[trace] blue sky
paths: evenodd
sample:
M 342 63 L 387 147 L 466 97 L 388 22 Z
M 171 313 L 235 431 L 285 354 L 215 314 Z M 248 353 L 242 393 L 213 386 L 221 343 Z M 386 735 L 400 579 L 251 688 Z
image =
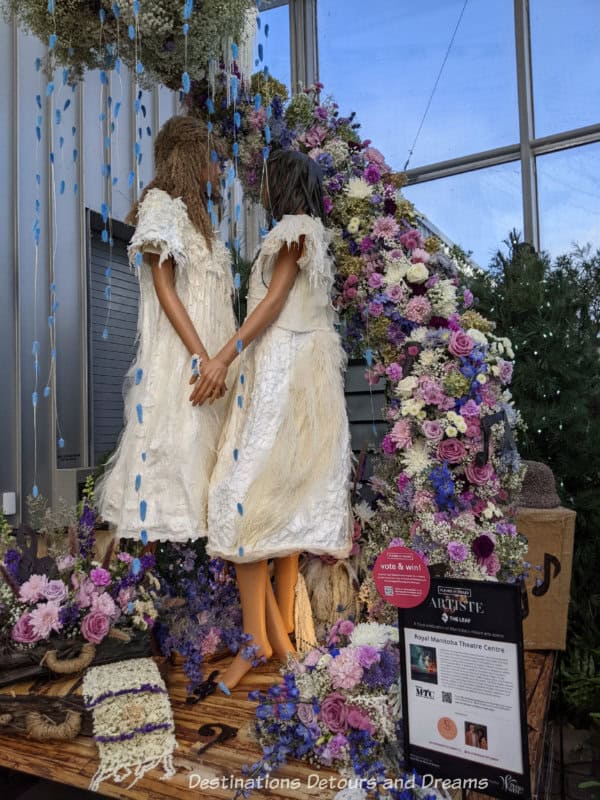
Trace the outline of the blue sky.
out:
M 319 0 L 320 79 L 344 112 L 355 110 L 364 136 L 370 138 L 397 170 L 403 168 L 464 0 L 423 0 L 418 4 L 402 0 Z M 513 8 L 512 0 L 470 0 L 410 163 L 415 166 L 518 142 L 518 121 Z M 536 131 L 539 137 L 600 122 L 600 3 L 596 0 L 530 0 Z M 485 265 L 512 227 L 522 228 L 520 164 L 515 163 L 406 188 L 405 193 L 445 234 L 473 253 L 478 263 Z M 600 247 L 600 144 L 543 156 L 538 160 L 539 197 L 542 246 L 555 255 L 569 249 L 572 243 L 589 241 Z M 264 53 L 273 75 L 289 77 L 289 10 L 285 7 L 262 13 L 271 30 Z

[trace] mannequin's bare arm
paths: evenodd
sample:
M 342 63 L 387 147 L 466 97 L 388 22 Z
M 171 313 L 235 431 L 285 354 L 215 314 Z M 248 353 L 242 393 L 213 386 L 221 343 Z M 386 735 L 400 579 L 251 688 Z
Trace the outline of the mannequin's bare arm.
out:
M 172 259 L 168 259 L 159 266 L 159 255 L 150 252 L 147 257 L 151 266 L 154 285 L 159 302 L 166 315 L 180 338 L 191 355 L 198 354 L 202 359 L 203 363 L 207 363 L 210 359 L 202 341 L 184 306 L 175 290 L 174 279 L 174 267 Z
M 302 241 L 300 245 L 283 246 L 279 253 L 267 294 L 245 321 L 235 336 L 228 341 L 215 357 L 202 366 L 201 375 L 190 397 L 193 405 L 200 405 L 208 399 L 219 397 L 226 378 L 228 368 L 238 355 L 238 341 L 241 340 L 245 348 L 274 322 L 281 312 L 298 273 L 299 268 L 297 263 L 302 251 Z

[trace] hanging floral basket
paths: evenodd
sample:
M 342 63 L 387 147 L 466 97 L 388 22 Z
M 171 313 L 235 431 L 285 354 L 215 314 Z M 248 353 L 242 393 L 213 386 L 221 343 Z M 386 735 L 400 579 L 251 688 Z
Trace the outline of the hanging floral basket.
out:
M 202 0 L 194 2 L 178 0 L 58 0 L 1 0 L 6 18 L 14 18 L 20 26 L 33 34 L 49 46 L 49 53 L 43 64 L 50 71 L 55 65 L 69 69 L 71 80 L 81 79 L 88 69 L 120 70 L 122 63 L 134 70 L 140 83 L 146 86 L 161 83 L 175 91 L 181 87 L 183 73 L 187 73 L 193 81 L 205 75 L 209 62 L 230 58 L 231 43 L 251 45 L 256 16 L 255 0 Z

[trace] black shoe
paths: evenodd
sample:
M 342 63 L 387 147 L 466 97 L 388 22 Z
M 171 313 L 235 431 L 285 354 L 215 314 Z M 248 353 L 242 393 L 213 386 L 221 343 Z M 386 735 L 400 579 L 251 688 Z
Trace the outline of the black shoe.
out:
M 186 699 L 186 704 L 194 704 L 215 693 L 218 687 L 218 683 L 214 680 L 219 673 L 219 670 L 214 670 L 208 677 L 194 688 L 193 694 Z

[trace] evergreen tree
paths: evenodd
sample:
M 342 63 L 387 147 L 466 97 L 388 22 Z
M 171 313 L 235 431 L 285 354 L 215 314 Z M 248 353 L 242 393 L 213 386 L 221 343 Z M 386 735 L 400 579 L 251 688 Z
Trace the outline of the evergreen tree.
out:
M 519 441 L 522 458 L 547 463 L 554 471 L 563 504 L 577 511 L 574 569 L 572 588 L 570 641 L 567 667 L 584 652 L 591 675 L 600 668 L 600 626 L 598 619 L 600 596 L 598 573 L 600 558 L 600 252 L 592 253 L 590 248 L 579 249 L 552 262 L 546 254 L 539 254 L 513 231 L 507 241 L 507 253 L 497 252 L 488 272 L 478 272 L 471 281 L 473 293 L 478 297 L 482 312 L 496 321 L 496 334 L 510 337 L 515 351 L 515 368 L 512 389 L 516 404 L 529 428 Z M 589 693 L 572 703 L 588 707 L 598 700 L 598 683 L 587 681 Z

